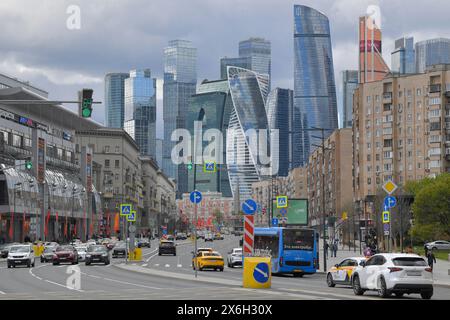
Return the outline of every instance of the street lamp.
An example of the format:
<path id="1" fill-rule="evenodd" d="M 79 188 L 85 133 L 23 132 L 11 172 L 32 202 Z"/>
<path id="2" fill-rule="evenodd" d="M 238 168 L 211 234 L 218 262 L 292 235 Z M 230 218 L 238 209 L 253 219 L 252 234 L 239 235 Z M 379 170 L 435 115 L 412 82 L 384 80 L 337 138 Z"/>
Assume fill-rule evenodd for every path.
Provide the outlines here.
<path id="1" fill-rule="evenodd" d="M 18 186 L 22 186 L 22 183 L 20 182 L 14 184 L 14 196 L 13 200 L 14 206 L 14 211 L 11 217 L 12 233 L 12 242 L 14 239 L 14 235 L 15 233 L 13 227 L 14 229 L 14 215 L 16 212 L 16 196 L 17 188 Z"/>

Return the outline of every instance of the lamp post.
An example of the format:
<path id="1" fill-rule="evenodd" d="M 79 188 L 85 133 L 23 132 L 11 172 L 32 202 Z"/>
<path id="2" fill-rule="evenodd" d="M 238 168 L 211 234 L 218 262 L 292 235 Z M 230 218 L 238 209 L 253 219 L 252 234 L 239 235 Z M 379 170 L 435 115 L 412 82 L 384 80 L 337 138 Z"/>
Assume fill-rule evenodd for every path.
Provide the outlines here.
<path id="1" fill-rule="evenodd" d="M 14 184 L 14 199 L 13 197 L 14 208 L 13 213 L 11 217 L 11 222 L 10 222 L 12 225 L 12 243 L 14 240 L 14 234 L 15 236 L 14 227 L 14 215 L 16 212 L 16 196 L 17 188 L 18 186 L 22 186 L 22 183 L 20 182 Z"/>

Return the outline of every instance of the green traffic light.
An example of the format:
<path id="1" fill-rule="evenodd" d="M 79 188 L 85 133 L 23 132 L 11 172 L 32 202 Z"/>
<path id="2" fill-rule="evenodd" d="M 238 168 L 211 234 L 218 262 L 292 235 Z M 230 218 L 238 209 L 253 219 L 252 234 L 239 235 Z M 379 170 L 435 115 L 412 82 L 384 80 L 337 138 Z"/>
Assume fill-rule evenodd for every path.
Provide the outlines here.
<path id="1" fill-rule="evenodd" d="M 188 170 L 192 170 L 193 166 L 192 167 L 192 163 L 189 163 L 187 166 Z"/>
<path id="2" fill-rule="evenodd" d="M 32 162 L 31 161 L 27 161 L 25 165 L 26 169 L 31 170 L 32 168 Z"/>
<path id="3" fill-rule="evenodd" d="M 91 117 L 92 111 L 91 109 L 87 108 L 83 108 L 82 112 L 82 116 L 85 118 Z"/>

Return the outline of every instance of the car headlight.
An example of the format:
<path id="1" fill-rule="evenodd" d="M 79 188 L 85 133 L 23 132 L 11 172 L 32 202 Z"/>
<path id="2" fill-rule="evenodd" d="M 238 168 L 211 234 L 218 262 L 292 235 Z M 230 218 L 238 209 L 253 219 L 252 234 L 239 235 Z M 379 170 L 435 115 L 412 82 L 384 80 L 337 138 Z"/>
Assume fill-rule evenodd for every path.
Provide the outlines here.
<path id="1" fill-rule="evenodd" d="M 103 257 L 107 257 L 108 255 L 109 254 L 106 253 L 102 254 Z"/>

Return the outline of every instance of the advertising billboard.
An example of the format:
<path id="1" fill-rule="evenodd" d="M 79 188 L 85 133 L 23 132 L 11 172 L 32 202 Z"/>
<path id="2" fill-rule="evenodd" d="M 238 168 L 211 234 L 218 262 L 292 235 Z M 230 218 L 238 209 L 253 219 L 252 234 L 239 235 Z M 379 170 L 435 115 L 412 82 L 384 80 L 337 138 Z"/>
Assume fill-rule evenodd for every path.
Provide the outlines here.
<path id="1" fill-rule="evenodd" d="M 295 225 L 298 226 L 307 226 L 309 221 L 308 208 L 308 199 L 292 199 L 288 198 L 288 206 L 285 208 L 277 208 L 277 202 L 273 200 L 273 217 L 278 219 L 279 224 L 289 226 Z"/>

